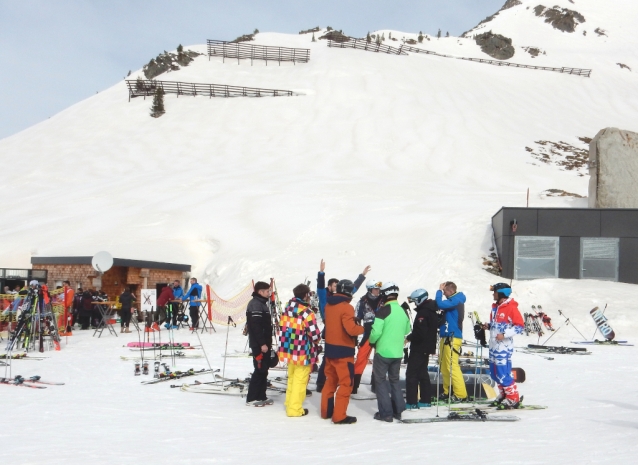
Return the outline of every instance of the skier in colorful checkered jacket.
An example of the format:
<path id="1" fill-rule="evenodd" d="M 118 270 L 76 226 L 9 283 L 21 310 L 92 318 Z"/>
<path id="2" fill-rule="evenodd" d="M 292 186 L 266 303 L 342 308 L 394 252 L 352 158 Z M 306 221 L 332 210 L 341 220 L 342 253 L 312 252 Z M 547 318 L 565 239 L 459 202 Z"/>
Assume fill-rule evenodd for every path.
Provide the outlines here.
<path id="1" fill-rule="evenodd" d="M 294 298 L 290 300 L 280 318 L 280 332 L 278 356 L 280 361 L 288 364 L 288 381 L 285 404 L 287 416 L 292 417 L 306 416 L 309 410 L 302 407 L 306 396 L 306 389 L 312 368 L 316 361 L 321 334 L 313 311 L 309 303 L 310 299 L 310 288 L 304 284 L 300 284 L 293 289 Z"/>
<path id="2" fill-rule="evenodd" d="M 490 323 L 485 325 L 485 329 L 490 329 L 489 352 L 490 374 L 492 378 L 498 385 L 499 392 L 494 404 L 500 408 L 507 409 L 518 408 L 520 401 L 519 395 L 514 378 L 512 376 L 512 364 L 511 359 L 514 349 L 513 336 L 523 334 L 524 328 L 524 321 L 518 309 L 518 304 L 511 296 L 511 287 L 505 283 L 499 283 L 490 287 L 495 302 L 492 306 L 490 317 Z"/>

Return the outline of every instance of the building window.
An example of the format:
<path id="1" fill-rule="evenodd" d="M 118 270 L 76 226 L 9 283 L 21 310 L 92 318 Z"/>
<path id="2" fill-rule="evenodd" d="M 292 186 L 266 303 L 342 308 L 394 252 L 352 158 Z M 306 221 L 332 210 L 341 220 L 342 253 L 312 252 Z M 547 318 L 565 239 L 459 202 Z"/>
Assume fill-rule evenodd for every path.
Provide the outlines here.
<path id="1" fill-rule="evenodd" d="M 514 279 L 558 278 L 559 252 L 559 237 L 517 236 L 515 240 L 515 268 Z"/>
<path id="2" fill-rule="evenodd" d="M 581 266 L 580 279 L 594 279 L 601 280 L 618 281 L 619 249 L 619 238 L 581 238 L 581 258 L 580 262 Z"/>

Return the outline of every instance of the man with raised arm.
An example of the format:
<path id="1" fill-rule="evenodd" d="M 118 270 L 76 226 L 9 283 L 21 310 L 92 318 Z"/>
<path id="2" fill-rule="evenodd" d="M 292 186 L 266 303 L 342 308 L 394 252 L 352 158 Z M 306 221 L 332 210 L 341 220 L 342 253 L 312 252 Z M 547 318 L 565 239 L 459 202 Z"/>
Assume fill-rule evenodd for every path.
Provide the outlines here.
<path id="1" fill-rule="evenodd" d="M 325 307 L 327 302 L 328 296 L 332 295 L 336 292 L 337 284 L 339 280 L 335 278 L 331 278 L 328 282 L 328 286 L 325 285 L 325 263 L 323 258 L 320 263 L 320 270 L 317 277 L 317 294 L 319 301 L 319 306 L 322 322 L 325 326 Z M 318 371 L 316 392 L 321 392 L 325 382 L 325 355 L 324 357 Z M 353 294 L 355 293 L 364 281 L 366 274 L 372 269 L 369 265 L 364 268 L 362 273 L 355 279 L 353 286 Z"/>
<path id="2" fill-rule="evenodd" d="M 353 385 L 355 345 L 356 337 L 364 332 L 364 328 L 357 324 L 351 302 L 355 283 L 349 280 L 342 280 L 337 284 L 336 293 L 327 297 L 325 329 L 325 352 L 324 356 L 326 381 L 322 390 L 321 409 L 321 417 L 325 419 L 332 418 L 333 424 L 351 424 L 357 421 L 356 417 L 348 416 L 347 409 Z"/>

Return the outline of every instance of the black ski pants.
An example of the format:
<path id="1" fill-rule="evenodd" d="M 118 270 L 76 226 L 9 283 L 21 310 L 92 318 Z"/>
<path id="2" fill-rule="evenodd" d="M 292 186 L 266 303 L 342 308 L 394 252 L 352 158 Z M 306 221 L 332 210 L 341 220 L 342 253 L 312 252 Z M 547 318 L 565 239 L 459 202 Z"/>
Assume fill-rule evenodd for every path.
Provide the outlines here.
<path id="1" fill-rule="evenodd" d="M 189 310 L 191 322 L 191 327 L 196 328 L 198 328 L 199 318 L 199 313 L 200 307 L 198 306 L 190 306 Z"/>
<path id="2" fill-rule="evenodd" d="M 416 404 L 419 402 L 431 404 L 431 387 L 428 369 L 429 358 L 429 354 L 426 354 L 412 350 L 410 350 L 406 372 L 406 404 Z M 418 394 L 418 389 L 420 389 L 420 401 Z"/>
<path id="3" fill-rule="evenodd" d="M 130 308 L 126 309 L 122 308 L 120 314 L 121 323 L 121 327 L 125 327 L 128 328 L 131 320 L 132 313 Z"/>
<path id="4" fill-rule="evenodd" d="M 267 399 L 266 393 L 268 380 L 268 373 L 270 361 L 270 350 L 262 354 L 263 356 L 262 360 L 260 361 L 253 357 L 254 370 L 251 376 L 247 393 L 246 402 L 251 402 L 257 400 L 262 401 Z"/>

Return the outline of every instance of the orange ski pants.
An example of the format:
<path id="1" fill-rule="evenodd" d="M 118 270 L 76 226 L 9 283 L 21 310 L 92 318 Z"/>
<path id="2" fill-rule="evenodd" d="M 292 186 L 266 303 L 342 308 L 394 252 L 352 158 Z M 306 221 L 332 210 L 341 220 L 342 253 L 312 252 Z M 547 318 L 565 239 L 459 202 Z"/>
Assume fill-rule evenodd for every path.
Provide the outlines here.
<path id="1" fill-rule="evenodd" d="M 354 357 L 336 359 L 326 358 L 325 369 L 326 381 L 322 390 L 321 407 L 321 417 L 325 419 L 332 418 L 333 423 L 345 419 L 354 380 Z"/>
<path id="2" fill-rule="evenodd" d="M 367 339 L 366 342 L 359 348 L 354 366 L 354 371 L 355 375 L 362 375 L 368 363 L 370 355 L 372 351 L 372 347 L 370 345 Z"/>

